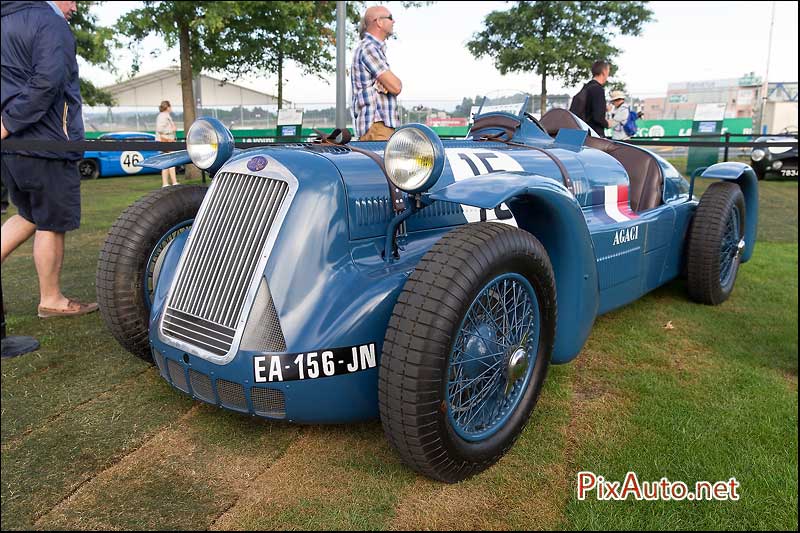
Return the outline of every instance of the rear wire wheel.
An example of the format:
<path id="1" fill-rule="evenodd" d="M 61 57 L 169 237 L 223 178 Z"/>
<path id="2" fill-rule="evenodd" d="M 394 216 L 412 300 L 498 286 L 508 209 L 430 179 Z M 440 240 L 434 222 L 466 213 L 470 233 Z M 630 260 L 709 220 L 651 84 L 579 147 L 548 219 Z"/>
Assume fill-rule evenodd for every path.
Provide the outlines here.
<path id="1" fill-rule="evenodd" d="M 733 183 L 717 182 L 711 185 L 702 196 L 693 219 L 689 237 L 687 267 L 687 286 L 690 298 L 700 303 L 711 305 L 717 305 L 727 300 L 733 289 L 739 267 L 741 254 L 744 249 L 745 205 L 743 195 L 739 186 Z"/>
<path id="2" fill-rule="evenodd" d="M 552 267 L 542 244 L 529 233 L 500 223 L 467 224 L 445 235 L 424 256 L 404 286 L 396 304 L 386 332 L 379 374 L 379 406 L 383 428 L 390 443 L 407 465 L 432 478 L 451 483 L 463 480 L 491 466 L 508 451 L 523 429 L 535 405 L 549 366 L 556 325 L 556 291 Z"/>

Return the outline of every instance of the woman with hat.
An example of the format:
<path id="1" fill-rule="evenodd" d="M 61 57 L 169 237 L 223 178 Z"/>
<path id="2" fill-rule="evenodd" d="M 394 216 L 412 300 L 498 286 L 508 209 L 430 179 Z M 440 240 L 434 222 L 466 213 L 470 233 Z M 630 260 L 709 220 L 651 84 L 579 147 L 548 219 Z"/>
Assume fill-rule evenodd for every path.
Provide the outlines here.
<path id="1" fill-rule="evenodd" d="M 624 92 L 619 90 L 615 90 L 610 92 L 611 107 L 608 120 L 609 126 L 612 130 L 612 139 L 617 140 L 624 140 L 630 138 L 624 129 L 624 125 L 628 119 L 630 111 L 630 107 L 626 102 L 626 98 Z"/>

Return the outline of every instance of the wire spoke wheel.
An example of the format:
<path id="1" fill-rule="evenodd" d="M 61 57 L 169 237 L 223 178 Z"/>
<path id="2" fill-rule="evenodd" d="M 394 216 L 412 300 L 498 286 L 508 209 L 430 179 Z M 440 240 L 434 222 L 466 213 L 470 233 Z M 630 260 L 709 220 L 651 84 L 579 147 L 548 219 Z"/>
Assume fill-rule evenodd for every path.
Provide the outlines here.
<path id="1" fill-rule="evenodd" d="M 727 218 L 724 237 L 721 243 L 720 252 L 720 282 L 723 286 L 727 286 L 731 281 L 731 277 L 734 271 L 734 265 L 739 253 L 739 244 L 741 240 L 741 233 L 739 227 L 740 215 L 737 207 L 734 205 Z"/>
<path id="2" fill-rule="evenodd" d="M 450 356 L 447 398 L 449 416 L 456 432 L 466 440 L 477 441 L 494 434 L 504 423 L 517 406 L 529 379 L 534 365 L 539 335 L 538 327 L 540 319 L 537 298 L 530 283 L 519 274 L 505 274 L 491 281 L 476 297 L 464 319 Z"/>
<path id="3" fill-rule="evenodd" d="M 716 182 L 709 187 L 701 198 L 693 219 L 688 240 L 687 259 L 687 286 L 690 297 L 695 301 L 709 305 L 717 305 L 727 300 L 733 289 L 739 267 L 741 255 L 746 243 L 743 238 L 744 232 L 745 210 L 744 197 L 738 184 L 727 182 Z"/>
<path id="4" fill-rule="evenodd" d="M 153 298 L 158 279 L 164 259 L 169 248 L 178 236 L 190 229 L 194 219 L 190 219 L 179 223 L 165 233 L 155 246 L 148 259 L 145 270 L 143 284 L 146 309 L 150 310 L 152 306 Z"/>
<path id="5" fill-rule="evenodd" d="M 505 454 L 520 435 L 535 406 L 547 372 L 553 348 L 557 312 L 555 279 L 550 260 L 542 244 L 529 232 L 498 223 L 484 222 L 464 225 L 445 234 L 421 259 L 399 296 L 386 331 L 379 372 L 378 395 L 381 420 L 389 443 L 408 466 L 430 477 L 447 482 L 461 481 L 491 466 Z"/>

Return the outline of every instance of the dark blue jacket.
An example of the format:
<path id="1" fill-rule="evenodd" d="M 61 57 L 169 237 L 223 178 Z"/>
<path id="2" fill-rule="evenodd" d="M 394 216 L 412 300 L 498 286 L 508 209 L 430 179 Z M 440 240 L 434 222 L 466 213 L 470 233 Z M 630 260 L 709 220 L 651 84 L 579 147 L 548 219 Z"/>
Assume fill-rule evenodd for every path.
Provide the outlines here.
<path id="1" fill-rule="evenodd" d="M 1 1 L 0 6 L 2 29 L 0 33 L 0 63 L 2 78 L 0 86 L 0 95 L 3 124 L 10 133 L 8 139 L 29 139 L 63 141 L 82 140 L 84 136 L 78 66 L 76 58 L 76 41 L 66 21 L 45 1 Z M 20 154 L 57 159 L 80 159 L 82 152 L 15 151 Z"/>

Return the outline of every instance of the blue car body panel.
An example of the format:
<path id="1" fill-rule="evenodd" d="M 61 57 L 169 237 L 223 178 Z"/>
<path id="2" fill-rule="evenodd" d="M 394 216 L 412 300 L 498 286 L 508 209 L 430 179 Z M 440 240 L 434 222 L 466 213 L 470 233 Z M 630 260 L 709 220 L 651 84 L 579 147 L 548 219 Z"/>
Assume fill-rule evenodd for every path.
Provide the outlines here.
<path id="1" fill-rule="evenodd" d="M 540 147 L 559 159 L 569 173 L 573 190 L 566 189 L 558 166 L 540 150 L 494 142 L 444 141 L 445 167 L 437 183 L 422 197 L 427 204 L 409 217 L 397 240 L 398 256 L 390 261 L 383 257 L 387 227 L 393 218 L 386 180 L 373 160 L 344 146 L 280 145 L 236 151 L 217 173 L 247 173 L 247 165 L 260 158 L 267 170 L 295 186 L 263 267 L 250 284 L 251 291 L 267 286 L 285 339 L 285 353 L 233 348 L 221 363 L 165 336 L 160 328 L 171 286 L 180 266 L 182 252 L 195 230 L 180 236 L 170 247 L 157 283 L 151 315 L 150 340 L 163 375 L 177 387 L 197 397 L 241 412 L 305 423 L 332 423 L 372 418 L 378 415 L 377 376 L 385 331 L 400 292 L 422 256 L 450 229 L 490 216 L 532 232 L 546 248 L 556 276 L 558 319 L 552 362 L 559 364 L 577 357 L 597 316 L 627 304 L 678 276 L 683 268 L 687 235 L 698 201 L 689 195 L 689 183 L 668 163 L 654 154 L 664 177 L 662 205 L 635 214 L 627 203 L 628 174 L 618 161 L 602 151 L 579 146 L 576 136 L 565 135 L 554 140 L 528 123 L 514 140 L 529 146 Z M 290 378 L 292 357 L 310 359 L 326 353 L 330 364 L 349 371 L 327 377 Z M 215 385 L 213 398 L 192 388 L 196 372 L 219 384 L 221 379 L 241 386 L 244 400 L 237 405 L 226 404 Z M 259 387 L 279 392 L 285 403 L 285 413 L 274 416 L 256 412 L 253 394 L 263 394 Z M 712 166 L 706 177 L 740 180 L 746 196 L 751 170 Z M 381 154 L 386 143 L 364 143 L 353 145 Z M 196 220 L 200 220 L 220 178 L 215 178 Z M 241 320 L 250 324 L 255 312 Z"/>
<path id="2" fill-rule="evenodd" d="M 158 168 L 140 165 L 144 160 L 159 155 L 160 151 L 85 151 L 83 158 L 97 161 L 100 177 L 133 175 L 139 173 L 143 174 L 159 172 Z M 155 141 L 155 134 L 143 132 L 115 132 L 103 134 L 99 139 L 119 141 L 132 140 L 140 141 L 147 140 Z"/>

